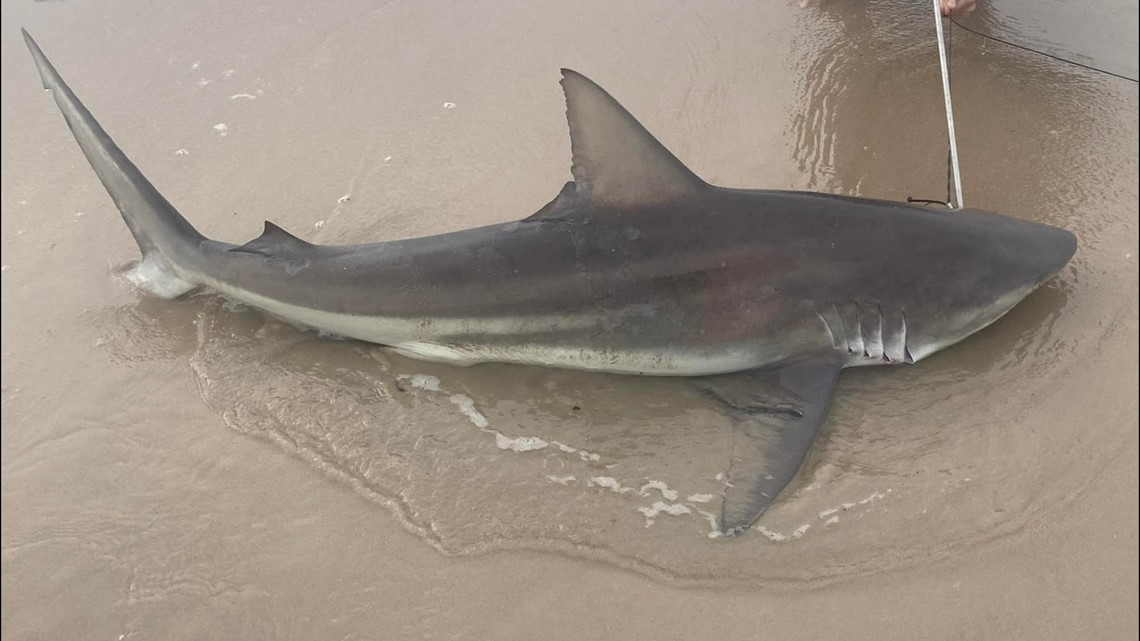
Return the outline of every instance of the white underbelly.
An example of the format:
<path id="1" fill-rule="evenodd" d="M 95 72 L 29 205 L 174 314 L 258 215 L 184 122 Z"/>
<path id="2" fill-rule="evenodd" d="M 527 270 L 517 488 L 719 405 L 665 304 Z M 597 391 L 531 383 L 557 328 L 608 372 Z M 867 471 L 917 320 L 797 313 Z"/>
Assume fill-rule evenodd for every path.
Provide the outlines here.
<path id="1" fill-rule="evenodd" d="M 510 317 L 446 318 L 413 319 L 345 314 L 298 306 L 220 283 L 210 283 L 217 291 L 288 321 L 341 336 L 392 347 L 397 352 L 415 359 L 463 365 L 493 362 L 522 364 L 617 373 L 665 376 L 701 376 L 753 369 L 785 358 L 774 345 L 759 341 L 740 344 L 690 348 L 630 349 L 589 345 L 549 344 L 550 337 L 596 326 L 598 322 L 596 315 L 545 315 Z M 462 342 L 444 340 L 446 336 L 487 337 L 486 343 L 469 337 Z"/>
<path id="2" fill-rule="evenodd" d="M 520 336 L 520 342 L 512 344 L 482 345 L 478 344 L 446 345 L 421 341 L 412 341 L 392 346 L 398 353 L 421 360 L 466 365 L 491 362 L 538 365 L 550 367 L 615 373 L 660 376 L 699 376 L 728 373 L 758 368 L 769 362 L 761 352 L 749 346 L 717 349 L 671 349 L 651 350 L 604 348 L 588 346 L 549 345 L 522 342 L 526 339 Z"/>

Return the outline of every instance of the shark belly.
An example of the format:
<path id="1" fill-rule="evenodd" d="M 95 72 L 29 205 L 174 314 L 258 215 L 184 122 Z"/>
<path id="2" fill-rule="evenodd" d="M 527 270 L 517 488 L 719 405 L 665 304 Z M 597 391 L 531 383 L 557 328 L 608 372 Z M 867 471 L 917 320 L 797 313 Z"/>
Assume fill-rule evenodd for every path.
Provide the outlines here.
<path id="1" fill-rule="evenodd" d="M 762 346 L 745 344 L 710 348 L 677 348 L 643 349 L 616 347 L 601 347 L 575 343 L 555 344 L 551 342 L 518 340 L 509 344 L 483 344 L 479 343 L 453 344 L 422 341 L 411 341 L 392 346 L 397 352 L 415 359 L 464 365 L 492 362 L 522 364 L 621 374 L 661 376 L 702 376 L 728 373 L 763 367 L 769 360 Z"/>
<path id="2" fill-rule="evenodd" d="M 704 376 L 756 369 L 794 359 L 802 352 L 814 354 L 831 347 L 831 337 L 822 325 L 808 336 L 766 332 L 740 333 L 715 340 L 693 342 L 680 335 L 654 333 L 640 323 L 649 312 L 640 304 L 621 309 L 581 313 L 463 317 L 405 317 L 357 314 L 306 307 L 238 287 L 222 280 L 212 280 L 208 285 L 220 293 L 290 323 L 347 338 L 382 345 L 410 358 L 466 366 L 484 363 L 511 363 L 623 374 L 665 376 Z"/>

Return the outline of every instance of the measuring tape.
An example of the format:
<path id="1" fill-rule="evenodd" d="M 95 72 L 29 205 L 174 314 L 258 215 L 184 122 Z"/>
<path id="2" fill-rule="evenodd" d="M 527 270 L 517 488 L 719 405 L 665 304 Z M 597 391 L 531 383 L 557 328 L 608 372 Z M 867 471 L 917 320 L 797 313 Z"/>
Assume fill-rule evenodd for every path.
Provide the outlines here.
<path id="1" fill-rule="evenodd" d="M 940 0 L 933 0 L 933 5 L 936 27 L 946 114 L 950 149 L 950 158 L 956 199 L 954 208 L 959 209 L 963 207 L 963 201 L 961 179 L 951 96 L 950 81 L 948 71 L 947 58 L 944 41 Z"/>

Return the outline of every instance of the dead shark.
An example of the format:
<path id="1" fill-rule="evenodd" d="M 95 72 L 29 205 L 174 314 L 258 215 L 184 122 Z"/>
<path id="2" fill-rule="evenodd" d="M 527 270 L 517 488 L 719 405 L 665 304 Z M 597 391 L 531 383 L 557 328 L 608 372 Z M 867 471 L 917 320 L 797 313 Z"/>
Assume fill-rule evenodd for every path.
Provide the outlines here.
<path id="1" fill-rule="evenodd" d="M 1076 237 L 1063 229 L 978 210 L 937 211 L 901 203 L 814 193 L 720 188 L 700 180 L 603 89 L 575 71 L 562 70 L 573 158 L 571 180 L 545 208 L 521 220 L 428 237 L 346 246 L 315 246 L 266 221 L 262 236 L 239 246 L 203 237 L 155 188 L 117 146 L 62 79 L 27 32 L 23 32 L 46 89 L 50 90 L 81 148 L 136 239 L 143 257 L 131 277 L 141 288 L 161 297 L 175 297 L 204 286 L 287 320 L 343 336 L 384 345 L 414 358 L 468 365 L 499 362 L 659 376 L 692 376 L 730 409 L 737 429 L 723 500 L 721 528 L 732 533 L 752 525 L 796 475 L 822 423 L 838 373 L 846 367 L 913 363 L 988 326 L 1066 265 L 1076 250 Z"/>

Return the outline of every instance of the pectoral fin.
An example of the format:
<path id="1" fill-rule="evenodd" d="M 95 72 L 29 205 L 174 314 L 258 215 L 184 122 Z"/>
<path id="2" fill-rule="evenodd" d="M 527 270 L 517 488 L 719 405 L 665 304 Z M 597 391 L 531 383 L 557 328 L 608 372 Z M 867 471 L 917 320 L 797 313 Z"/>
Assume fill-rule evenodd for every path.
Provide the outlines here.
<path id="1" fill-rule="evenodd" d="M 764 513 L 798 472 L 826 415 L 832 390 L 842 365 L 838 359 L 828 356 L 786 365 L 776 369 L 705 379 L 700 383 L 703 389 L 726 405 L 734 421 L 733 452 L 726 475 L 727 485 L 723 498 L 721 528 L 726 533 L 732 534 L 748 528 Z"/>

